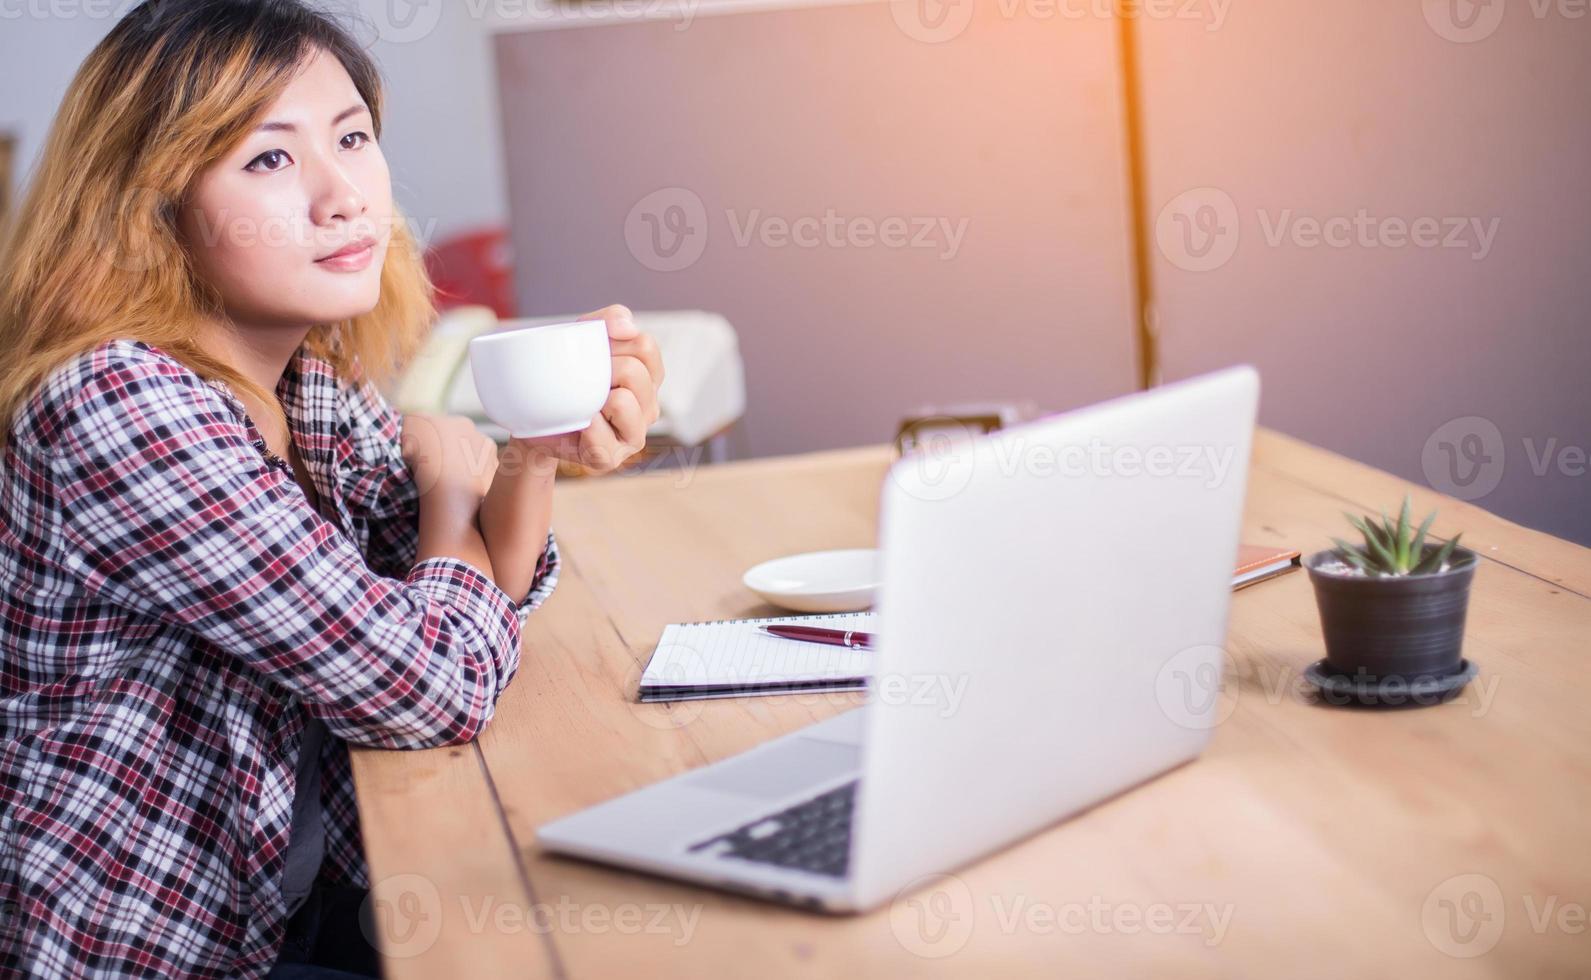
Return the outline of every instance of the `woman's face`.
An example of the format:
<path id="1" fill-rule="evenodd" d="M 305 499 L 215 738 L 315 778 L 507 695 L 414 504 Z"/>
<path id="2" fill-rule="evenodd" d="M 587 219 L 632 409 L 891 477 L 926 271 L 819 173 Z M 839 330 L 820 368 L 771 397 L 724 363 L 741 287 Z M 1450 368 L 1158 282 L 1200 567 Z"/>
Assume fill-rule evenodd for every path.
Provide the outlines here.
<path id="1" fill-rule="evenodd" d="M 379 300 L 381 273 L 393 221 L 389 170 L 372 132 L 372 118 L 351 79 L 335 56 L 317 51 L 241 144 L 198 177 L 179 215 L 179 225 L 199 275 L 218 289 L 230 320 L 242 327 L 303 327 L 339 321 L 369 312 Z"/>

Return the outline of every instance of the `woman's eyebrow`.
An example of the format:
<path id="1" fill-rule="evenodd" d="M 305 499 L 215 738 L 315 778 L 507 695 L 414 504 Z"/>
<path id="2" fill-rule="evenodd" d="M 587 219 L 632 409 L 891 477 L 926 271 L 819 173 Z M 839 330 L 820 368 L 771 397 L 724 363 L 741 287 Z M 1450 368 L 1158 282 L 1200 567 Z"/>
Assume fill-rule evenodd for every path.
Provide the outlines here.
<path id="1" fill-rule="evenodd" d="M 258 126 L 255 132 L 268 131 L 281 131 L 296 132 L 297 128 L 293 123 L 278 121 L 268 121 Z M 332 121 L 331 125 L 335 126 L 347 118 L 358 113 L 368 111 L 367 107 L 362 103 L 350 107 L 339 113 Z"/>

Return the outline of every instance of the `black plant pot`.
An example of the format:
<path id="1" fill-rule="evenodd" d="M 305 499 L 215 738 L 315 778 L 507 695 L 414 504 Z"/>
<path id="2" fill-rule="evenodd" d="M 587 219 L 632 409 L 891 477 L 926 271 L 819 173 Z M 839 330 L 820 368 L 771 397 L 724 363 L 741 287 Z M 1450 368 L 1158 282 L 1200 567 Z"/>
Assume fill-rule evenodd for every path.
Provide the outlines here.
<path id="1" fill-rule="evenodd" d="M 1391 577 L 1335 574 L 1318 570 L 1321 564 L 1341 559 L 1334 549 L 1311 554 L 1305 561 L 1320 612 L 1327 655 L 1317 671 L 1345 688 L 1372 695 L 1398 689 L 1452 694 L 1475 673 L 1462 657 L 1462 643 L 1470 588 L 1477 561 L 1474 553 L 1461 547 L 1453 550 L 1447 571 L 1418 575 Z M 1427 553 L 1440 546 L 1427 546 Z"/>

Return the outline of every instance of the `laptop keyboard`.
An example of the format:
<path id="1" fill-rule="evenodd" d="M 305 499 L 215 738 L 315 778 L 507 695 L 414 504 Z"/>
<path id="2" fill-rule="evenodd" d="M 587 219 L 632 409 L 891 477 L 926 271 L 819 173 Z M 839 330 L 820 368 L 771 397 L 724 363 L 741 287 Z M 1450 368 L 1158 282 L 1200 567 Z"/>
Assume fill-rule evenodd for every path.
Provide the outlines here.
<path id="1" fill-rule="evenodd" d="M 854 799 L 858 781 L 854 780 L 813 798 L 691 846 L 690 852 L 702 851 L 717 844 L 716 855 L 842 878 L 847 874 Z"/>

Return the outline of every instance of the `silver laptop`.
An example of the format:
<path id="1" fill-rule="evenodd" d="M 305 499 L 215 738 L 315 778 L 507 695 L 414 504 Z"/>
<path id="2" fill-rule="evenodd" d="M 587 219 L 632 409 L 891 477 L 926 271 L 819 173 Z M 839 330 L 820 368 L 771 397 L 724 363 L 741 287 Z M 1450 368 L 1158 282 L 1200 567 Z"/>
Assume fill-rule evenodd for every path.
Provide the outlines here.
<path id="1" fill-rule="evenodd" d="M 882 568 L 874 668 L 865 705 L 732 757 L 555 820 L 537 831 L 543 849 L 829 911 L 855 911 L 877 906 L 925 875 L 950 871 L 1198 756 L 1216 720 L 1232 571 L 1235 564 L 1259 385 L 1252 368 L 1238 367 L 902 457 L 883 482 L 880 517 Z"/>

